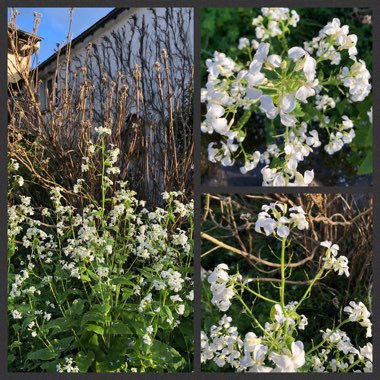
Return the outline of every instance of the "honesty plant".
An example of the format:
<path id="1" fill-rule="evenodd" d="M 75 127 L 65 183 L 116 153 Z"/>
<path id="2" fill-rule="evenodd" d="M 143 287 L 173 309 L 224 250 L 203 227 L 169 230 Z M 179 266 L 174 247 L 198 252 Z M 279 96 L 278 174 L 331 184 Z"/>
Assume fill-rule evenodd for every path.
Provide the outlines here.
<path id="1" fill-rule="evenodd" d="M 86 189 L 86 182 L 79 178 L 72 191 L 84 202 L 81 210 L 65 203 L 63 190 L 57 187 L 50 191 L 52 208 L 33 207 L 31 197 L 20 196 L 19 201 L 9 206 L 8 214 L 9 336 L 9 369 L 18 371 L 107 372 L 179 371 L 191 367 L 190 354 L 193 346 L 192 319 L 193 284 L 192 275 L 193 229 L 193 202 L 181 203 L 182 192 L 164 192 L 163 197 L 164 206 L 149 210 L 145 206 L 145 201 L 136 199 L 135 192 L 128 190 L 127 182 L 115 181 L 113 176 L 119 172 L 114 166 L 119 152 L 117 148 L 106 146 L 107 135 L 111 132 L 106 128 L 99 128 L 100 143 L 91 144 L 88 157 L 83 157 L 82 172 L 91 171 L 101 179 L 101 199 L 99 203 Z M 10 183 L 21 185 L 17 162 L 10 160 Z M 102 168 L 93 167 L 92 157 L 96 154 L 102 154 Z"/>
<path id="2" fill-rule="evenodd" d="M 227 366 L 238 372 L 372 372 L 372 342 L 357 348 L 342 328 L 351 323 L 356 323 L 365 328 L 366 338 L 372 338 L 372 325 L 369 312 L 363 303 L 352 301 L 341 311 L 339 319 L 331 322 L 331 328 L 326 327 L 311 341 L 302 341 L 302 331 L 307 329 L 308 319 L 302 312 L 304 304 L 309 297 L 316 282 L 332 273 L 341 276 L 349 277 L 348 257 L 339 254 L 339 246 L 329 241 L 320 242 L 320 246 L 324 253 L 319 262 L 319 268 L 314 278 L 309 279 L 308 285 L 301 298 L 296 301 L 287 299 L 287 281 L 292 273 L 292 256 L 288 251 L 291 241 L 292 230 L 306 230 L 310 227 L 305 213 L 299 205 L 288 210 L 287 205 L 275 202 L 264 206 L 254 227 L 257 232 L 273 236 L 281 242 L 281 252 L 272 254 L 281 262 L 272 261 L 278 265 L 281 278 L 278 288 L 278 297 L 272 298 L 262 291 L 262 285 L 253 286 L 254 282 L 245 280 L 240 273 L 230 275 L 227 264 L 219 264 L 207 277 L 212 296 L 211 303 L 224 314 L 217 325 L 212 325 L 209 334 L 202 330 L 201 339 L 201 363 L 212 361 L 220 368 Z M 242 336 L 238 327 L 232 324 L 232 318 L 226 314 L 234 302 L 250 320 L 252 330 Z M 263 324 L 263 303 L 270 305 L 270 312 Z"/>
<path id="3" fill-rule="evenodd" d="M 230 167 L 236 163 L 241 163 L 240 171 L 244 174 L 256 168 L 260 162 L 264 165 L 261 171 L 264 186 L 308 186 L 314 178 L 314 167 L 302 173 L 298 171 L 298 164 L 317 148 L 323 145 L 326 152 L 331 155 L 341 150 L 345 144 L 350 144 L 355 137 L 355 124 L 346 114 L 340 119 L 334 111 L 337 102 L 346 99 L 350 102 L 361 102 L 369 95 L 371 88 L 369 72 L 364 61 L 357 58 L 357 36 L 349 33 L 349 27 L 341 24 L 339 19 L 335 18 L 320 31 L 318 36 L 300 46 L 288 47 L 287 35 L 291 32 L 297 33 L 296 26 L 300 19 L 296 11 L 285 8 L 262 8 L 262 14 L 251 21 L 256 30 L 256 39 L 240 38 L 238 46 L 242 53 L 234 60 L 223 53 L 215 51 L 213 57 L 206 60 L 208 75 L 206 86 L 201 92 L 201 102 L 206 103 L 207 112 L 201 125 L 202 132 L 215 135 L 215 140 L 208 145 L 208 161 Z M 267 127 L 276 132 L 264 151 L 260 151 L 251 144 L 244 144 L 246 138 L 255 136 L 255 131 L 246 124 L 253 113 L 263 115 Z"/>

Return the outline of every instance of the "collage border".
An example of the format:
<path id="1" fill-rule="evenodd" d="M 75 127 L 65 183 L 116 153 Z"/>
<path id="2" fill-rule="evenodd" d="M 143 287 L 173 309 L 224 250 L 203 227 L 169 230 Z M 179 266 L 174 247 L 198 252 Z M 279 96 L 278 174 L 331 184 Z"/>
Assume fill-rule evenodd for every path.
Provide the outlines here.
<path id="1" fill-rule="evenodd" d="M 195 0 L 97 0 L 6 0 L 0 0 L 0 128 L 0 332 L 0 379 L 62 379 L 67 374 L 35 373 L 7 373 L 7 121 L 7 60 L 5 52 L 7 48 L 7 7 L 14 7 L 160 7 L 194 7 L 194 162 L 194 205 L 195 209 L 194 288 L 194 340 L 195 346 L 194 373 L 133 373 L 123 374 L 101 373 L 72 374 L 68 377 L 88 379 L 92 378 L 117 379 L 124 378 L 149 379 L 241 379 L 249 376 L 257 378 L 263 377 L 280 376 L 280 374 L 212 373 L 200 372 L 201 286 L 200 278 L 201 258 L 200 226 L 201 216 L 201 194 L 206 193 L 306 193 L 372 193 L 374 198 L 373 223 L 373 249 L 380 247 L 380 187 L 379 168 L 376 163 L 380 164 L 380 148 L 373 151 L 373 186 L 337 187 L 310 187 L 306 188 L 294 187 L 225 187 L 203 186 L 201 182 L 200 173 L 201 132 L 199 127 L 201 115 L 200 98 L 201 77 L 200 68 L 200 10 L 204 7 L 304 7 L 311 8 L 316 7 L 339 8 L 368 7 L 373 10 L 373 50 L 380 58 L 380 23 L 380 4 L 379 0 L 259 0 L 204 0 L 200 2 Z M 363 376 L 367 378 L 380 378 L 380 332 L 379 319 L 380 311 L 380 291 L 376 292 L 380 285 L 380 276 L 374 275 L 373 314 L 374 370 L 373 374 L 346 374 L 347 379 Z M 373 146 L 380 147 L 379 121 L 380 117 L 380 59 L 374 59 L 372 72 L 374 133 Z M 299 379 L 301 375 L 310 378 L 341 378 L 341 374 L 293 374 L 283 374 L 288 379 Z M 373 273 L 380 273 L 380 259 L 374 252 Z"/>

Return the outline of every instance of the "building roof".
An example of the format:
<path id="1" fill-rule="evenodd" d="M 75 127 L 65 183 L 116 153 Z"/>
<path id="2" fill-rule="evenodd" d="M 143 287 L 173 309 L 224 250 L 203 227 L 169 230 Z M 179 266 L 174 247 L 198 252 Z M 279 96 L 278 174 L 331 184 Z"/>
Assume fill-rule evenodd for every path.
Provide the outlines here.
<path id="1" fill-rule="evenodd" d="M 83 41 L 89 36 L 99 29 L 105 26 L 106 23 L 113 19 L 116 19 L 118 15 L 124 11 L 130 8 L 114 8 L 114 9 L 83 32 L 71 41 L 71 48 Z M 50 64 L 50 63 L 55 62 L 57 55 L 57 51 L 44 61 L 38 66 L 38 69 L 41 70 Z M 60 50 L 60 54 L 64 53 L 67 48 L 67 44 Z"/>
<path id="2" fill-rule="evenodd" d="M 29 40 L 27 39 L 32 38 L 36 40 L 37 42 L 42 40 L 42 38 L 38 36 L 20 29 L 18 28 L 17 27 L 16 31 L 18 35 L 18 37 L 24 40 Z M 8 25 L 8 31 L 12 31 L 13 29 L 12 27 Z"/>

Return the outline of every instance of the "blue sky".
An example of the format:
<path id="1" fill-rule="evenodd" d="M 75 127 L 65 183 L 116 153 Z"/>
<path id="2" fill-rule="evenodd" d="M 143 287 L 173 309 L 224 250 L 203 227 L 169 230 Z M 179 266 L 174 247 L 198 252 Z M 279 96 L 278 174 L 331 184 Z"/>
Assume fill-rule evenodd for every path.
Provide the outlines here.
<path id="1" fill-rule="evenodd" d="M 17 19 L 17 26 L 24 31 L 31 32 L 33 28 L 34 11 L 42 14 L 40 25 L 38 29 L 38 35 L 43 38 L 38 56 L 39 64 L 53 54 L 57 47 L 57 43 L 65 42 L 69 26 L 70 8 L 16 8 L 20 13 Z M 72 34 L 74 38 L 112 10 L 114 8 L 75 8 L 73 17 Z"/>

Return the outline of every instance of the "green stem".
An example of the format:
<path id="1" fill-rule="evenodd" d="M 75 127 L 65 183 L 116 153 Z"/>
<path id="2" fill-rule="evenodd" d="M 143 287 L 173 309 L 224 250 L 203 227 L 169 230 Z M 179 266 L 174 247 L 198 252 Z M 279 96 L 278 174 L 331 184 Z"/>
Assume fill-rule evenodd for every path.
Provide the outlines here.
<path id="1" fill-rule="evenodd" d="M 285 254 L 286 242 L 286 238 L 282 238 L 281 255 L 281 277 L 280 296 L 280 303 L 284 313 L 286 316 L 285 303 Z"/>
<path id="2" fill-rule="evenodd" d="M 311 292 L 313 285 L 314 287 L 315 282 L 321 278 L 324 271 L 324 268 L 321 268 L 315 277 L 309 285 L 307 289 L 301 299 L 295 307 L 294 310 L 295 312 L 305 300 L 306 299 L 308 298 Z M 328 273 L 327 271 L 326 275 Z"/>
<path id="3" fill-rule="evenodd" d="M 363 361 L 359 359 L 360 360 L 358 360 L 351 364 L 348 368 L 343 371 L 346 372 L 350 372 L 353 367 L 354 369 L 354 367 L 362 362 L 363 362 Z"/>
<path id="4" fill-rule="evenodd" d="M 253 314 L 250 308 L 249 308 L 241 297 L 240 295 L 236 294 L 235 295 L 240 302 L 243 306 L 244 308 L 250 316 L 253 319 L 257 326 L 264 334 L 269 335 L 269 334 L 256 318 Z"/>
<path id="5" fill-rule="evenodd" d="M 243 284 L 241 284 L 241 287 L 253 294 L 259 298 L 260 298 L 268 302 L 276 304 L 278 303 L 278 301 L 268 298 L 253 290 Z"/>

